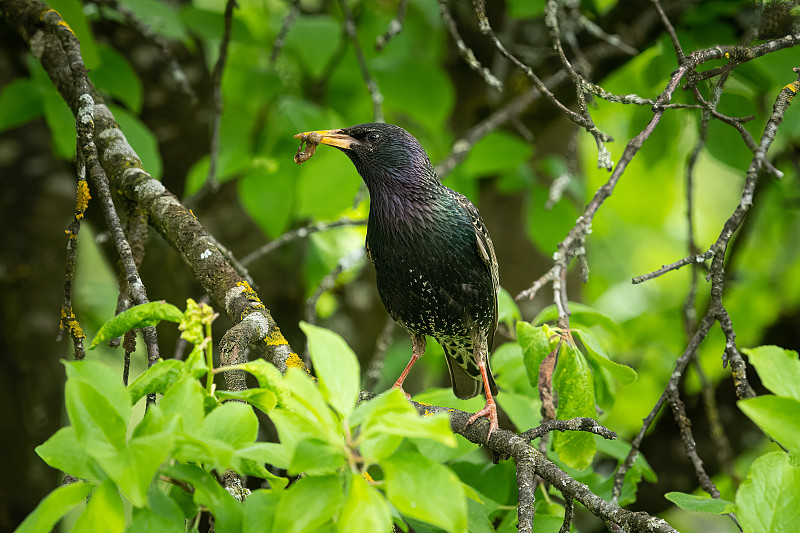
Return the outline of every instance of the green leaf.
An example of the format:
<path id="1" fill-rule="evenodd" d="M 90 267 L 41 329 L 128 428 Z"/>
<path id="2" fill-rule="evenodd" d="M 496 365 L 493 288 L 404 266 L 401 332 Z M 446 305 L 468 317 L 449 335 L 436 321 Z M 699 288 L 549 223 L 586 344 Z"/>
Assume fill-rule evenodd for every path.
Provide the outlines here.
<path id="1" fill-rule="evenodd" d="M 619 324 L 610 318 L 589 306 L 576 302 L 569 302 L 570 316 L 570 323 L 573 325 L 581 325 L 587 327 L 599 326 L 611 333 L 617 334 L 620 330 Z M 540 311 L 532 321 L 531 319 L 531 324 L 539 324 L 550 321 L 555 321 L 558 317 L 558 312 L 555 305 L 549 305 Z"/>
<path id="2" fill-rule="evenodd" d="M 52 531 L 57 522 L 68 512 L 75 507 L 83 503 L 96 484 L 79 482 L 57 488 L 45 497 L 15 531 L 15 533 L 34 533 Z"/>
<path id="3" fill-rule="evenodd" d="M 538 426 L 541 422 L 541 402 L 538 398 L 509 391 L 503 390 L 502 394 L 498 395 L 496 399 L 498 404 L 520 432 Z"/>
<path id="4" fill-rule="evenodd" d="M 439 527 L 447 531 L 465 532 L 467 524 L 467 507 L 463 487 L 459 479 L 449 468 L 434 462 L 414 452 L 401 452 L 381 461 L 380 465 L 384 472 L 387 497 L 394 506 L 403 514 Z"/>
<path id="5" fill-rule="evenodd" d="M 775 346 L 761 346 L 754 348 L 746 348 L 741 351 L 748 356 L 750 362 L 757 370 L 763 384 L 773 393 L 780 396 L 784 396 L 800 400 L 800 360 L 798 360 L 798 353 L 792 350 L 788 350 Z"/>
<path id="6" fill-rule="evenodd" d="M 147 496 L 149 488 L 159 468 L 172 454 L 174 446 L 174 438 L 170 433 L 164 432 L 132 438 L 126 449 L 114 454 L 106 454 L 101 450 L 94 456 L 109 476 L 135 507 L 142 507 L 147 505 Z"/>
<path id="7" fill-rule="evenodd" d="M 522 316 L 520 311 L 515 301 L 505 288 L 500 287 L 498 294 L 498 322 L 503 323 L 508 325 L 510 329 L 513 328 L 516 321 L 521 320 Z"/>
<path id="8" fill-rule="evenodd" d="M 164 474 L 175 479 L 186 482 L 194 488 L 194 502 L 207 508 L 214 517 L 216 530 L 227 532 L 242 531 L 242 505 L 222 487 L 215 477 L 198 466 L 183 464 L 175 464 L 164 469 Z"/>
<path id="9" fill-rule="evenodd" d="M 229 367 L 225 367 L 226 370 L 231 369 L 241 369 L 247 371 L 255 377 L 259 384 L 259 388 L 271 390 L 275 393 L 279 402 L 284 400 L 287 393 L 283 380 L 283 375 L 275 366 L 263 359 L 258 359 L 246 362 Z"/>
<path id="10" fill-rule="evenodd" d="M 593 380 L 587 362 L 573 346 L 564 343 L 560 352 L 554 378 L 554 387 L 558 396 L 557 419 L 566 420 L 578 417 L 596 417 Z M 594 435 L 586 432 L 578 431 L 557 432 L 554 436 L 554 448 L 562 461 L 571 467 L 580 470 L 589 467 L 596 450 Z"/>
<path id="11" fill-rule="evenodd" d="M 796 455 L 800 455 L 800 401 L 793 398 L 789 398 L 778 396 L 766 395 L 759 397 L 737 401 L 738 405 L 743 412 L 767 433 Z"/>
<path id="12" fill-rule="evenodd" d="M 158 301 L 134 306 L 108 320 L 99 330 L 92 341 L 90 349 L 94 349 L 100 342 L 116 338 L 133 329 L 157 325 L 163 320 L 179 323 L 183 316 L 183 312 L 176 307 L 163 301 Z"/>
<path id="13" fill-rule="evenodd" d="M 529 382 L 531 386 L 538 390 L 538 382 L 539 368 L 543 360 L 548 356 L 551 351 L 549 339 L 544 327 L 535 327 L 525 321 L 521 321 L 516 323 L 517 341 L 522 348 L 523 352 L 523 358 Z"/>
<path id="14" fill-rule="evenodd" d="M 142 21 L 146 26 L 168 38 L 179 41 L 184 41 L 187 37 L 184 25 L 180 18 L 179 13 L 172 9 L 169 4 L 165 4 L 157 0 L 123 0 L 122 4 L 131 9 Z"/>
<path id="15" fill-rule="evenodd" d="M 286 38 L 285 45 L 286 51 L 296 54 L 299 58 L 305 69 L 312 79 L 320 76 L 335 54 L 337 49 L 336 43 L 342 38 L 341 24 L 328 15 L 307 16 L 299 17 Z M 328 45 L 321 47 L 308 45 L 315 42 L 324 42 Z"/>
<path id="16" fill-rule="evenodd" d="M 337 531 L 344 533 L 355 531 L 384 532 L 391 531 L 392 523 L 390 512 L 387 503 L 382 495 L 375 487 L 368 484 L 364 477 L 347 472 L 350 481 L 348 493 L 337 523 Z"/>
<path id="17" fill-rule="evenodd" d="M 392 444 L 397 445 L 400 441 L 394 440 L 386 441 L 385 437 L 392 436 L 432 440 L 450 447 L 456 447 L 456 441 L 449 424 L 449 418 L 443 413 L 430 416 L 420 416 L 398 389 L 392 389 L 358 406 L 350 421 L 351 425 L 361 424 L 360 432 L 358 440 L 366 450 L 389 452 Z M 366 451 L 362 450 L 366 457 L 380 458 L 380 456 L 372 456 Z"/>
<path id="18" fill-rule="evenodd" d="M 170 359 L 166 360 L 160 360 L 137 377 L 133 382 L 128 385 L 128 389 L 133 405 L 146 395 L 152 393 L 159 393 L 164 394 L 168 388 L 172 386 L 180 376 L 185 366 L 185 362 L 175 359 Z"/>
<path id="19" fill-rule="evenodd" d="M 745 532 L 792 533 L 796 531 L 800 516 L 800 468 L 794 465 L 790 457 L 782 451 L 763 455 L 752 463 L 747 478 L 736 493 L 737 516 Z"/>
<path id="20" fill-rule="evenodd" d="M 68 105 L 61 97 L 55 88 L 51 86 L 46 89 L 43 96 L 43 107 L 45 119 L 50 130 L 53 144 L 54 153 L 58 157 L 71 160 L 75 155 L 76 143 L 76 136 L 75 119 Z"/>
<path id="21" fill-rule="evenodd" d="M 266 236 L 273 239 L 279 236 L 288 229 L 294 204 L 295 191 L 297 187 L 294 174 L 281 168 L 281 163 L 274 161 L 266 161 L 250 170 L 236 182 L 239 200 L 251 218 L 255 221 Z M 282 163 L 287 165 L 294 162 Z"/>
<path id="22" fill-rule="evenodd" d="M 294 452 L 287 471 L 297 474 L 302 472 L 312 475 L 323 475 L 337 473 L 346 463 L 346 456 L 343 446 L 332 444 L 324 440 L 316 438 L 306 438 L 298 441 L 294 447 Z"/>
<path id="23" fill-rule="evenodd" d="M 269 413 L 277 404 L 277 399 L 275 394 L 272 390 L 260 388 L 254 388 L 241 391 L 236 391 L 218 390 L 216 393 L 220 399 L 232 399 L 244 401 L 264 412 Z"/>
<path id="24" fill-rule="evenodd" d="M 277 507 L 283 491 L 258 489 L 253 491 L 247 498 L 244 503 L 243 516 L 243 533 L 270 533 L 273 531 L 271 518 L 278 514 Z"/>
<path id="25" fill-rule="evenodd" d="M 513 169 L 526 162 L 533 152 L 532 146 L 518 136 L 498 130 L 488 134 L 475 144 L 463 164 L 464 170 L 467 174 L 477 177 L 504 172 Z"/>
<path id="26" fill-rule="evenodd" d="M 357 357 L 340 336 L 326 329 L 303 322 L 299 325 L 307 336 L 310 357 L 320 385 L 320 389 L 323 395 L 333 408 L 343 416 L 347 416 L 353 411 L 359 392 L 360 375 Z"/>
<path id="27" fill-rule="evenodd" d="M 707 496 L 701 496 L 679 492 L 669 492 L 665 494 L 665 498 L 684 510 L 716 514 L 721 514 L 732 513 L 736 511 L 736 505 L 732 502 Z"/>
<path id="28" fill-rule="evenodd" d="M 0 92 L 0 131 L 4 131 L 26 123 L 42 114 L 43 110 L 42 90 L 39 85 L 30 79 L 18 78 L 7 84 Z"/>
<path id="29" fill-rule="evenodd" d="M 160 485 L 152 483 L 148 495 L 148 505 L 143 508 L 133 508 L 132 513 L 132 518 L 128 533 L 147 533 L 151 532 L 168 533 L 185 533 L 184 514 L 177 502 L 164 493 Z"/>
<path id="30" fill-rule="evenodd" d="M 316 531 L 326 524 L 330 522 L 339 510 L 343 499 L 343 487 L 338 475 L 307 476 L 299 480 L 283 492 L 278 506 L 279 512 L 274 515 L 272 530 L 284 533 L 295 533 Z"/>
<path id="31" fill-rule="evenodd" d="M 206 417 L 203 426 L 203 435 L 208 437 L 222 440 L 236 447 L 254 442 L 258 433 L 258 420 L 250 405 L 237 402 L 226 402 L 215 409 Z"/>
<path id="32" fill-rule="evenodd" d="M 51 467 L 81 479 L 93 480 L 98 478 L 98 472 L 96 462 L 83 450 L 76 437 L 74 427 L 68 426 L 60 429 L 46 441 L 35 449 L 36 453 Z"/>
<path id="33" fill-rule="evenodd" d="M 586 353 L 587 357 L 609 372 L 613 376 L 623 385 L 631 385 L 637 378 L 637 374 L 635 370 L 625 365 L 620 364 L 610 360 L 597 339 L 590 332 L 576 329 L 573 331 L 581 340 L 586 348 Z"/>
<path id="34" fill-rule="evenodd" d="M 114 98 L 126 105 L 130 111 L 137 114 L 141 112 L 143 96 L 142 84 L 138 76 L 127 60 L 114 49 L 106 45 L 99 45 L 98 50 L 101 63 L 99 67 L 91 70 L 89 76 L 98 89 L 106 91 Z"/>
<path id="35" fill-rule="evenodd" d="M 100 392 L 89 384 L 79 380 L 69 379 L 66 384 L 65 400 L 67 413 L 74 428 L 77 439 L 85 450 L 91 454 L 98 452 L 102 449 L 109 448 L 120 450 L 125 446 L 128 418 L 122 416 Z"/>
<path id="36" fill-rule="evenodd" d="M 77 520 L 71 531 L 75 533 L 94 533 L 100 531 L 111 533 L 124 531 L 126 523 L 122 500 L 116 486 L 113 481 L 106 479 L 93 493 L 86 507 Z"/>

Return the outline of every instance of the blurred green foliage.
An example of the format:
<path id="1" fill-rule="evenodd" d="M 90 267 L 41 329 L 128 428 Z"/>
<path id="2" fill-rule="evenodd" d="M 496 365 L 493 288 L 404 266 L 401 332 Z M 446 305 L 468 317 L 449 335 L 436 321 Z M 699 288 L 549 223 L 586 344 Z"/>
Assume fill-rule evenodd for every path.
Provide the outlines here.
<path id="1" fill-rule="evenodd" d="M 688 255 L 686 162 L 700 137 L 700 110 L 675 108 L 666 113 L 594 220 L 586 244 L 590 273 L 587 285 L 570 284 L 570 297 L 592 307 L 571 304 L 578 345 L 563 348 L 555 375 L 559 417 L 594 416 L 621 437 L 609 443 L 584 433 L 558 434 L 546 444 L 551 458 L 602 497 L 610 499 L 612 475 L 606 465 L 624 460 L 631 440 L 661 394 L 687 341 L 680 316 L 691 281 L 688 267 L 637 286 L 630 279 Z M 243 213 L 268 241 L 307 223 L 366 216 L 368 199 L 350 162 L 335 150 L 322 149 L 301 168 L 292 162 L 297 132 L 373 121 L 372 103 L 336 2 L 304 1 L 283 42 L 278 41 L 291 2 L 239 0 L 222 83 L 223 108 L 216 176 L 222 185 L 232 181 Z M 255 492 L 239 518 L 245 523 L 280 506 L 307 511 L 308 494 L 329 494 L 332 507 L 316 509 L 318 518 L 358 518 L 383 527 L 397 510 L 422 532 L 430 524 L 447 529 L 512 530 L 516 516 L 503 506 L 515 505 L 513 469 L 507 462 L 492 466 L 460 436 L 453 448 L 424 437 L 368 445 L 386 465 L 385 492 L 348 473 L 346 498 L 336 469 L 345 453 L 312 440 L 321 471 L 279 495 Z M 460 61 L 433 0 L 410 0 L 401 31 L 380 52 L 373 46 L 397 12 L 395 2 L 352 2 L 358 38 L 369 71 L 380 88 L 385 119 L 408 129 L 422 142 L 435 164 L 447 157 L 464 131 L 506 101 L 471 71 L 454 67 Z M 445 181 L 480 204 L 482 189 L 522 198 L 514 227 L 490 227 L 492 234 L 519 233 L 529 249 L 549 259 L 608 173 L 597 169 L 597 148 L 592 137 L 579 131 L 577 156 L 566 148 L 571 134 L 552 142 L 554 127 L 542 128 L 525 116 L 532 142 L 510 125 L 482 137 Z M 768 157 L 785 175 L 781 181 L 763 175 L 743 234 L 733 240 L 723 302 L 731 315 L 740 347 L 767 343 L 770 329 L 783 320 L 795 325 L 800 303 L 800 217 L 796 155 L 800 139 L 800 110 L 790 107 Z M 80 38 L 85 65 L 148 172 L 160 179 L 164 167 L 159 136 L 140 120 L 148 88 L 130 59 L 92 34 L 101 16 L 98 7 L 73 0 L 50 0 Z M 492 362 L 502 392 L 496 400 L 520 432 L 539 423 L 538 366 L 555 345 L 544 322 L 555 318 L 550 308 L 531 322 L 505 293 L 499 313 L 512 337 L 496 341 Z M 732 127 L 713 120 L 693 173 L 693 239 L 701 251 L 707 250 L 736 206 L 752 154 Z M 224 1 L 196 0 L 177 6 L 153 0 L 119 0 L 157 34 L 201 55 L 209 72 L 214 68 L 222 37 Z M 28 79 L 16 79 L 0 90 L 0 131 L 43 117 L 51 130 L 53 153 L 68 160 L 75 156 L 74 119 L 37 61 L 30 56 Z M 797 50 L 788 48 L 735 68 L 726 86 L 718 111 L 738 117 L 753 115 L 744 125 L 757 143 L 778 90 L 794 78 Z M 739 456 L 734 472 L 714 477 L 726 500 L 735 502 L 745 528 L 758 529 L 753 499 L 789 494 L 797 502 L 797 485 L 759 485 L 778 473 L 796 479 L 795 463 L 772 447 L 753 445 Z M 677 65 L 670 40 L 663 32 L 627 61 L 619 61 L 599 83 L 610 92 L 656 99 Z M 700 2 L 674 21 L 684 50 L 739 42 L 742 32 L 735 17 L 745 17 L 752 1 Z M 83 233 L 75 302 L 92 331 L 113 313 L 115 280 L 87 234 Z M 296 270 L 302 274 L 303 295 L 308 297 L 345 254 L 363 245 L 364 228 L 344 228 L 312 235 Z M 149 492 L 147 483 L 123 488 L 136 507 L 151 502 L 154 516 L 134 515 L 134 521 L 156 520 L 204 505 L 227 512 L 205 471 L 185 467 L 172 473 L 205 489 L 183 506 L 164 503 L 165 492 Z M 767 430 L 785 434 L 790 451 L 795 452 L 797 432 L 785 410 L 795 411 L 798 397 L 770 388 L 774 369 L 756 365 L 759 377 L 776 395 L 741 403 L 742 411 Z M 607 145 L 615 162 L 652 116 L 649 106 L 627 106 L 596 100 L 590 108 L 595 123 L 617 140 Z M 404 473 L 424 471 L 443 486 L 464 492 L 445 523 L 427 507 L 414 509 L 408 496 L 421 489 L 419 480 Z M 109 484 L 99 475 L 93 488 L 83 484 L 57 490 L 42 505 L 64 510 L 79 503 L 93 489 L 92 508 L 118 515 L 121 508 Z M 713 388 L 732 379 L 720 363 L 725 341 L 716 327 L 699 349 L 699 367 Z M 340 369 L 349 381 L 347 390 L 319 389 L 333 409 L 323 412 L 327 420 L 355 415 L 353 392 L 359 373 Z M 620 504 L 633 503 L 640 480 L 655 482 L 656 473 L 641 455 L 625 478 Z M 544 1 L 507 1 L 505 16 L 511 28 L 542 16 Z M 389 387 L 411 349 L 404 339 L 393 344 L 377 388 Z M 211 156 L 205 155 L 193 164 L 175 194 L 189 196 L 203 187 Z M 557 502 L 538 501 L 536 528 L 557 532 L 564 510 Z M 415 399 L 474 411 L 481 401 L 458 402 L 447 389 L 429 388 Z M 616 0 L 584 0 L 579 9 L 595 22 L 620 6 Z M 429 343 L 425 386 L 446 374 L 438 344 Z M 315 337 L 325 337 L 321 345 L 342 355 L 351 349 L 308 326 L 313 359 Z M 564 197 L 546 209 L 554 179 L 571 172 Z M 683 389 L 696 399 L 702 383 L 697 368 L 689 366 Z M 709 284 L 700 270 L 695 308 L 701 315 L 707 305 Z M 672 507 L 668 518 L 697 531 L 693 515 Z M 73 376 L 67 395 L 92 395 L 85 378 Z M 684 496 L 669 498 L 683 509 L 699 511 L 708 503 Z M 338 293 L 319 306 L 336 324 Z M 537 278 L 550 264 L 540 262 L 526 281 L 513 280 L 515 291 Z M 375 511 L 367 518 L 356 514 L 358 502 L 373 502 Z M 276 424 L 285 433 L 302 429 L 287 417 Z M 295 374 L 292 386 L 317 391 L 309 380 Z M 693 103 L 691 91 L 676 91 L 674 102 Z M 510 76 L 507 93 L 518 95 L 521 81 Z M 500 263 L 501 278 L 512 262 L 525 259 L 505 256 Z M 699 83 L 704 98 L 711 98 L 713 81 Z M 714 518 L 714 528 L 734 528 L 723 518 Z M 493 56 L 483 48 L 485 66 L 494 67 Z M 102 10 L 102 16 L 123 21 L 113 10 Z M 111 401 L 108 416 L 122 411 Z M 276 531 L 286 526 L 278 516 Z M 353 270 L 368 268 L 363 260 Z"/>

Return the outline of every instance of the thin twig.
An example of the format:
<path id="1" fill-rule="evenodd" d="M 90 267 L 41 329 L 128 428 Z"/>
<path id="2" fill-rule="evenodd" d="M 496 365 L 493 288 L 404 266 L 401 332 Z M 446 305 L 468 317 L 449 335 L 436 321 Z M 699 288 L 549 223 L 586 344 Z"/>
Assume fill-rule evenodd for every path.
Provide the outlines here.
<path id="1" fill-rule="evenodd" d="M 272 252 L 276 249 L 294 240 L 305 238 L 314 233 L 322 231 L 327 231 L 338 227 L 366 225 L 366 220 L 353 220 L 346 217 L 332 222 L 319 222 L 287 232 L 275 239 L 255 250 L 246 256 L 240 261 L 242 265 L 248 266 L 255 260 Z"/>
<path id="2" fill-rule="evenodd" d="M 403 21 L 408 2 L 408 0 L 399 0 L 396 15 L 389 24 L 386 31 L 383 35 L 377 37 L 375 46 L 378 51 L 382 50 L 392 38 L 401 32 L 403 28 Z"/>
<path id="3" fill-rule="evenodd" d="M 212 72 L 213 98 L 214 103 L 209 154 L 209 167 L 206 179 L 203 185 L 186 203 L 195 204 L 207 195 L 212 194 L 218 190 L 220 185 L 217 173 L 217 169 L 220 147 L 220 134 L 221 118 L 223 110 L 222 79 L 228 55 L 228 50 L 232 32 L 233 9 L 237 6 L 236 0 L 227 0 L 225 9 L 223 35 L 220 45 L 218 57 Z"/>
<path id="4" fill-rule="evenodd" d="M 277 60 L 277 58 L 285 43 L 286 37 L 300 12 L 300 0 L 293 0 L 289 11 L 284 18 L 279 32 L 274 41 L 270 57 L 270 62 L 273 63 Z"/>
<path id="5" fill-rule="evenodd" d="M 530 429 L 520 434 L 521 437 L 527 440 L 533 440 L 541 437 L 552 431 L 582 431 L 592 433 L 601 436 L 606 439 L 613 440 L 617 439 L 617 434 L 600 424 L 594 419 L 586 417 L 578 417 L 568 420 L 545 420 L 540 425 L 535 428 Z"/>
<path id="6" fill-rule="evenodd" d="M 353 47 L 362 76 L 369 92 L 373 106 L 373 116 L 374 122 L 384 122 L 384 117 L 382 109 L 383 97 L 377 83 L 371 75 L 369 71 L 363 51 L 359 43 L 355 24 L 351 10 L 346 0 L 338 0 L 345 18 L 344 25 L 345 31 L 349 38 Z"/>
<path id="7" fill-rule="evenodd" d="M 451 36 L 457 47 L 462 58 L 469 67 L 480 75 L 488 85 L 495 88 L 499 91 L 503 91 L 503 83 L 492 74 L 490 70 L 482 65 L 477 59 L 473 51 L 465 44 L 458 31 L 455 21 L 450 12 L 447 4 L 447 0 L 439 0 L 439 4 L 441 16 L 446 25 Z"/>

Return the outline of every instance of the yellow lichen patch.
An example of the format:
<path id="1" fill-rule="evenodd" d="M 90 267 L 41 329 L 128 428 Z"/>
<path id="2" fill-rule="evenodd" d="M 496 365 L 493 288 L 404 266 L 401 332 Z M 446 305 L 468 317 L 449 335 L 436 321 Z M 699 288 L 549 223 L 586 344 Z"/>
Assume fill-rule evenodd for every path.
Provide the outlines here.
<path id="1" fill-rule="evenodd" d="M 61 330 L 65 329 L 69 331 L 72 338 L 77 339 L 85 339 L 86 335 L 84 334 L 80 325 L 71 309 L 67 310 L 62 308 L 61 315 Z"/>
<path id="2" fill-rule="evenodd" d="M 65 21 L 62 20 L 58 22 L 57 25 L 63 27 L 69 31 L 73 36 L 75 35 L 73 30 L 71 28 Z"/>
<path id="3" fill-rule="evenodd" d="M 725 58 L 730 58 L 730 53 L 726 52 L 724 55 Z"/>
<path id="4" fill-rule="evenodd" d="M 87 208 L 91 196 L 89 191 L 88 184 L 85 180 L 78 180 L 77 191 L 75 217 L 78 220 L 82 219 Z"/>
<path id="5" fill-rule="evenodd" d="M 790 83 L 783 87 L 783 89 L 787 89 L 791 91 L 795 95 L 798 91 L 798 85 L 800 85 L 800 82 L 796 81 L 791 83 Z"/>
<path id="6" fill-rule="evenodd" d="M 309 372 L 308 368 L 306 366 L 300 357 L 296 353 L 291 353 L 286 360 L 286 364 L 287 368 L 290 367 L 298 368 Z"/>
<path id="7" fill-rule="evenodd" d="M 236 285 L 243 288 L 242 294 L 253 304 L 248 308 L 244 310 L 239 319 L 242 320 L 255 309 L 267 309 L 260 300 L 256 292 L 252 288 L 247 281 L 239 281 Z"/>
<path id="8" fill-rule="evenodd" d="M 362 477 L 369 483 L 374 483 L 375 481 L 367 471 L 363 471 L 362 473 Z"/>
<path id="9" fill-rule="evenodd" d="M 270 332 L 264 339 L 267 344 L 271 346 L 285 345 L 289 343 L 283 336 L 281 332 L 276 328 L 272 328 Z"/>

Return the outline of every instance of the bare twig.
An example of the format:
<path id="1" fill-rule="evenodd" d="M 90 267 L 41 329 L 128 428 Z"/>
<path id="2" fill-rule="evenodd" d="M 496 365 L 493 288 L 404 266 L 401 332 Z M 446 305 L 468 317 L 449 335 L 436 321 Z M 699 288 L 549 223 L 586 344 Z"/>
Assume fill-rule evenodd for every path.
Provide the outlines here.
<path id="1" fill-rule="evenodd" d="M 382 109 L 383 97 L 377 83 L 371 75 L 369 71 L 363 51 L 359 43 L 355 24 L 351 10 L 346 0 L 339 0 L 339 4 L 345 17 L 344 25 L 345 31 L 349 38 L 353 47 L 363 79 L 369 92 L 373 106 L 373 114 L 374 122 L 384 122 L 384 117 Z"/>
<path id="2" fill-rule="evenodd" d="M 286 37 L 300 12 L 300 0 L 292 0 L 291 6 L 289 11 L 284 18 L 279 32 L 274 41 L 270 57 L 270 62 L 273 63 L 277 60 L 277 58 L 285 43 Z"/>
<path id="3" fill-rule="evenodd" d="M 479 74 L 489 86 L 496 88 L 499 92 L 503 90 L 503 83 L 493 75 L 489 69 L 485 67 L 478 61 L 473 52 L 464 42 L 459 33 L 455 21 L 450 12 L 447 4 L 447 0 L 439 0 L 439 4 L 441 16 L 447 27 L 453 40 L 457 47 L 462 58 L 470 68 Z"/>
<path id="4" fill-rule="evenodd" d="M 325 231 L 339 227 L 365 225 L 367 220 L 352 220 L 346 217 L 332 222 L 322 222 L 316 223 L 287 232 L 279 237 L 255 250 L 241 260 L 242 265 L 248 266 L 257 259 L 294 240 L 305 238 L 316 232 Z"/>
<path id="5" fill-rule="evenodd" d="M 236 0 L 227 0 L 224 16 L 224 22 L 223 37 L 220 44 L 219 55 L 212 72 L 213 98 L 214 103 L 209 156 L 209 167 L 206 179 L 203 185 L 191 198 L 187 200 L 187 204 L 195 204 L 207 195 L 216 192 L 220 186 L 217 174 L 217 169 L 220 146 L 220 128 L 223 109 L 222 85 L 222 79 L 227 59 L 232 30 L 233 10 L 237 5 Z"/>
<path id="6" fill-rule="evenodd" d="M 541 437 L 552 431 L 583 431 L 599 435 L 606 439 L 613 440 L 617 439 L 617 434 L 600 424 L 594 419 L 586 417 L 580 417 L 567 420 L 545 420 L 540 425 L 535 428 L 530 429 L 519 435 L 526 440 L 533 440 Z"/>
<path id="7" fill-rule="evenodd" d="M 377 37 L 375 46 L 377 50 L 381 51 L 391 39 L 402 31 L 403 26 L 403 22 L 408 0 L 399 0 L 397 9 L 397 13 L 390 23 L 386 31 L 383 35 Z"/>

